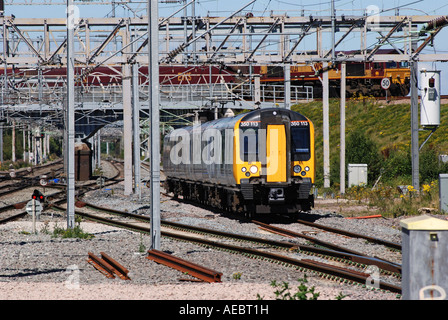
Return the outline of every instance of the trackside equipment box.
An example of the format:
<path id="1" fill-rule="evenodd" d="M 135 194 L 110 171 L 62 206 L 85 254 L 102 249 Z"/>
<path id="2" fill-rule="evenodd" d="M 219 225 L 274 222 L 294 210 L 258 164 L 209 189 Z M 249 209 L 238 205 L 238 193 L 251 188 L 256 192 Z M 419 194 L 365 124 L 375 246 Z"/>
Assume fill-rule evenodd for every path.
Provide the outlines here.
<path id="1" fill-rule="evenodd" d="M 402 234 L 402 295 L 404 300 L 447 300 L 448 286 L 448 265 L 446 260 L 448 256 L 448 221 L 431 217 L 427 215 L 423 215 L 407 219 L 401 220 Z"/>
<path id="2" fill-rule="evenodd" d="M 367 185 L 368 180 L 367 175 L 368 177 L 368 165 L 366 164 L 348 164 L 348 185 L 349 187 L 356 186 Z"/>
<path id="3" fill-rule="evenodd" d="M 439 193 L 440 207 L 440 211 L 445 212 L 443 213 L 448 213 L 448 174 L 439 174 Z"/>

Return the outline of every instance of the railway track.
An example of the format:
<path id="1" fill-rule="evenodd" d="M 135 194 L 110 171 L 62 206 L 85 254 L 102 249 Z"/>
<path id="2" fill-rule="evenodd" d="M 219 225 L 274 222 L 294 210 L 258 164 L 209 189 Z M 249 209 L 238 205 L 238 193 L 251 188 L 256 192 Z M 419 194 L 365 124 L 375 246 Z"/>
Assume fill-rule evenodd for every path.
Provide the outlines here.
<path id="1" fill-rule="evenodd" d="M 61 169 L 60 167 L 62 160 L 47 164 L 46 164 L 41 167 L 35 167 L 33 171 L 23 170 L 19 177 L 14 178 L 15 182 L 12 184 L 8 183 L 12 180 L 8 180 L 6 185 L 0 185 L 0 198 L 4 198 L 10 196 L 14 193 L 25 190 L 35 187 L 40 187 L 39 180 L 43 173 L 44 174 L 53 173 Z M 3 213 L 0 217 L 0 224 L 19 219 L 24 217 L 28 214 L 26 210 L 23 210 L 28 200 L 18 202 L 0 207 L 0 213 Z M 44 188 L 47 190 L 45 193 L 46 198 L 51 200 L 44 203 L 44 210 L 56 204 L 63 204 L 66 200 L 66 188 L 65 184 L 57 184 L 53 185 L 49 185 Z M 76 187 L 77 195 L 78 197 L 90 191 L 100 188 L 102 186 L 98 186 L 96 181 L 89 181 L 89 182 L 81 184 Z M 110 162 L 116 168 L 116 174 L 110 178 L 107 179 L 103 187 L 106 187 L 117 183 L 121 181 L 120 175 L 122 170 L 116 166 L 114 162 Z M 47 192 L 49 190 L 57 190 L 54 192 Z M 25 177 L 26 175 L 34 174 L 32 176 Z M 29 194 L 31 194 L 31 189 L 30 189 Z"/>
<path id="2" fill-rule="evenodd" d="M 319 224 L 303 220 L 298 219 L 294 222 L 333 233 L 350 237 L 364 239 L 371 243 L 379 244 L 392 249 L 401 251 L 402 248 L 400 244 L 382 239 L 348 231 Z M 272 231 L 286 236 L 298 237 L 302 237 L 311 240 L 315 238 L 289 230 L 282 228 L 278 228 L 273 226 L 256 220 L 252 220 L 252 222 Z M 329 247 L 332 244 L 328 244 Z"/>
<path id="3" fill-rule="evenodd" d="M 382 272 L 395 274 L 395 276 L 401 276 L 401 266 L 393 262 L 376 257 L 365 260 L 366 255 L 362 253 L 346 248 L 339 246 L 327 241 L 322 241 L 315 237 L 309 236 L 303 233 L 296 232 L 282 228 L 275 227 L 268 223 L 260 222 L 262 221 L 250 220 L 245 218 L 246 222 L 254 223 L 260 226 L 260 228 L 267 230 L 270 232 L 293 238 L 302 238 L 313 243 L 317 246 L 326 248 L 324 249 L 313 249 L 317 247 L 310 247 L 309 251 L 313 250 L 317 251 L 331 249 L 327 253 L 315 252 L 315 254 L 320 254 L 323 256 L 332 256 L 338 259 L 346 259 L 354 263 L 358 263 L 367 264 L 360 261 L 369 261 L 369 259 L 377 259 L 369 264 L 382 265 Z M 366 235 L 332 227 L 295 218 L 291 219 L 291 217 L 276 216 L 276 222 L 285 218 L 286 223 L 296 223 L 342 236 L 359 239 L 363 239 L 370 243 L 384 246 L 387 249 L 398 252 L 401 252 L 401 245 L 397 243 Z M 196 206 L 207 208 L 209 208 L 209 206 L 196 203 L 195 201 L 183 200 L 177 198 L 176 201 L 190 203 Z M 171 197 L 170 195 L 165 193 L 166 197 Z M 346 256 L 340 254 L 345 252 Z M 266 218 L 270 221 L 270 216 Z M 349 253 L 351 256 L 347 256 Z"/>
<path id="4" fill-rule="evenodd" d="M 399 274 L 401 268 L 394 264 L 379 259 L 351 253 L 300 245 L 292 242 L 273 240 L 231 233 L 210 229 L 198 227 L 167 221 L 162 221 L 163 228 L 161 232 L 162 236 L 182 241 L 192 242 L 204 246 L 227 251 L 288 266 L 293 267 L 301 271 L 311 271 L 322 277 L 337 281 L 365 285 L 371 280 L 371 275 L 365 272 L 308 259 L 298 259 L 293 255 L 304 252 L 311 255 L 328 256 L 339 263 L 348 261 L 358 266 L 375 265 L 390 273 Z M 79 201 L 76 206 L 96 211 L 95 214 L 77 210 L 76 214 L 86 219 L 143 233 L 151 233 L 148 225 L 149 217 L 143 216 L 106 208 Z M 399 286 L 381 281 L 378 285 L 379 289 L 385 290 L 396 293 L 402 293 Z M 123 218 L 138 221 L 132 223 L 110 218 L 110 214 L 117 215 Z M 225 241 L 215 239 L 216 237 L 225 238 Z M 280 248 L 283 253 L 277 253 Z M 65 209 L 59 206 L 60 211 Z"/>
<path id="5" fill-rule="evenodd" d="M 295 268 L 302 271 L 310 271 L 322 277 L 337 281 L 351 283 L 363 286 L 370 286 L 371 275 L 364 270 L 366 266 L 372 265 L 379 266 L 383 272 L 399 277 L 400 272 L 400 266 L 377 258 L 368 257 L 357 252 L 351 252 L 345 248 L 331 248 L 329 243 L 307 240 L 314 243 L 318 246 L 302 245 L 290 240 L 286 241 L 273 240 L 230 233 L 209 229 L 189 226 L 169 221 L 162 221 L 163 228 L 162 236 L 182 241 L 190 242 L 207 247 L 244 255 L 256 259 L 261 259 Z M 87 213 L 77 209 L 76 214 L 91 220 L 143 233 L 150 233 L 148 216 L 134 215 L 122 211 L 109 209 L 106 217 L 97 214 Z M 2 223 L 23 217 L 27 214 L 26 211 L 17 212 L 24 203 L 9 204 L 0 208 L 0 212 L 15 212 L 15 214 L 0 221 Z M 65 210 L 61 205 L 65 202 L 65 190 L 56 190 L 51 206 L 56 209 Z M 401 293 L 401 288 L 397 285 L 382 281 L 377 285 L 379 289 L 396 293 Z M 79 197 L 84 193 L 98 188 L 95 180 L 77 188 Z M 319 258 L 323 257 L 328 260 L 332 260 L 331 264 L 306 258 L 298 259 L 298 254 L 314 255 Z M 135 223 L 124 222 L 116 219 L 110 219 L 110 212 L 126 219 L 139 220 Z M 87 206 L 105 212 L 106 208 L 99 207 L 79 201 L 77 207 Z M 119 182 L 120 169 L 117 169 L 117 175 L 107 181 L 105 185 Z"/>

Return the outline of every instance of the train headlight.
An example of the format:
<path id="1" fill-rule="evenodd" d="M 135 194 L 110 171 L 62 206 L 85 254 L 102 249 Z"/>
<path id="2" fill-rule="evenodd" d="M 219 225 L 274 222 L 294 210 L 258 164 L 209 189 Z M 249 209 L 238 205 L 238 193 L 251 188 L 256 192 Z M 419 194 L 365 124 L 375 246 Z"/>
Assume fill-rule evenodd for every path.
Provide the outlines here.
<path id="1" fill-rule="evenodd" d="M 309 170 L 310 172 L 310 168 L 307 166 L 303 169 L 308 172 Z"/>
<path id="2" fill-rule="evenodd" d="M 296 165 L 293 167 L 293 171 L 296 173 L 300 173 L 300 172 L 302 169 L 300 165 Z"/>
<path id="3" fill-rule="evenodd" d="M 250 167 L 250 171 L 253 175 L 254 174 L 258 172 L 258 170 L 257 166 L 254 165 Z"/>
<path id="4" fill-rule="evenodd" d="M 247 170 L 247 168 L 246 167 L 242 167 L 241 170 L 242 172 L 246 172 Z"/>

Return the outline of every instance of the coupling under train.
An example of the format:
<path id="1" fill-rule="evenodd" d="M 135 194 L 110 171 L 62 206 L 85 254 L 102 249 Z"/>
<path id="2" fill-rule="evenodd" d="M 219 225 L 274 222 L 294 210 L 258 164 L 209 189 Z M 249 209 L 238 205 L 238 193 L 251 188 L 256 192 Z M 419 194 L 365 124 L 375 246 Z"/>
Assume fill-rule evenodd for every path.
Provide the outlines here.
<path id="1" fill-rule="evenodd" d="M 163 154 L 163 167 L 166 178 L 164 186 L 168 193 L 227 211 L 247 215 L 280 213 L 291 214 L 310 210 L 314 205 L 314 197 L 310 193 L 315 180 L 314 127 L 312 122 L 302 114 L 287 109 L 273 108 L 262 108 L 232 117 L 219 119 L 192 126 L 175 129 L 164 137 Z"/>

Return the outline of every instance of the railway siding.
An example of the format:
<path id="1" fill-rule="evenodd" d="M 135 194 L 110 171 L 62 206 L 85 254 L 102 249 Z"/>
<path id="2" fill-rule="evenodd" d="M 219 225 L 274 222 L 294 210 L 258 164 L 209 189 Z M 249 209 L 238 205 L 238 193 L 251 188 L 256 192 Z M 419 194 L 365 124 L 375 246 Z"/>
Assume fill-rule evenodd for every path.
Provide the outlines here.
<path id="1" fill-rule="evenodd" d="M 224 286 L 236 286 L 246 293 L 235 297 L 238 291 L 234 289 L 230 292 L 215 292 L 210 297 L 220 298 L 224 296 L 240 299 L 255 299 L 258 293 L 266 299 L 274 299 L 273 288 L 268 285 L 273 281 L 283 281 L 294 284 L 306 274 L 311 285 L 315 285 L 322 299 L 334 299 L 340 292 L 348 299 L 397 299 L 396 293 L 382 290 L 368 290 L 363 283 L 356 285 L 345 283 L 334 276 L 311 271 L 307 266 L 285 267 L 295 260 L 310 264 L 309 260 L 317 261 L 323 267 L 330 264 L 335 264 L 349 273 L 365 273 L 366 266 L 349 265 L 337 259 L 324 259 L 320 256 L 296 251 L 299 246 L 305 247 L 311 245 L 307 239 L 293 239 L 269 232 L 252 223 L 192 205 L 182 201 L 177 201 L 162 195 L 161 207 L 163 220 L 175 224 L 187 224 L 195 226 L 198 233 L 200 227 L 239 234 L 246 239 L 252 237 L 266 239 L 275 243 L 282 243 L 281 250 L 271 245 L 259 244 L 241 239 L 237 242 L 219 238 L 215 235 L 208 237 L 211 242 L 225 242 L 232 243 L 247 250 L 244 255 L 237 255 L 226 250 L 217 250 L 211 247 L 185 241 L 179 241 L 169 237 L 162 237 L 162 250 L 182 259 L 222 272 L 221 281 Z M 141 233 L 84 220 L 80 222 L 81 229 L 94 235 L 90 240 L 53 238 L 51 231 L 55 226 L 64 227 L 66 222 L 64 211 L 57 210 L 56 206 L 45 209 L 37 226 L 38 233 L 35 235 L 28 232 L 31 228 L 31 220 L 29 216 L 0 225 L 0 231 L 2 242 L 0 282 L 15 283 L 34 283 L 36 287 L 50 283 L 54 286 L 65 286 L 68 279 L 77 274 L 81 288 L 92 285 L 99 286 L 112 286 L 120 279 L 108 279 L 87 263 L 86 258 L 87 252 L 106 252 L 125 265 L 132 280 L 126 282 L 133 294 L 136 290 L 135 285 L 146 292 L 151 292 L 153 286 L 176 285 L 176 293 L 191 289 L 192 281 L 183 281 L 179 272 L 153 262 L 146 259 L 146 251 L 149 247 L 149 237 Z M 146 193 L 140 201 L 136 196 L 123 196 L 123 186 L 119 183 L 113 186 L 114 193 L 97 190 L 87 192 L 83 198 L 84 202 L 94 202 L 100 205 L 140 215 L 148 210 Z M 356 226 L 372 228 L 365 223 L 379 223 L 372 221 L 347 220 L 329 212 L 320 212 L 316 209 L 311 216 L 315 222 L 329 224 L 333 221 L 342 222 L 349 229 L 354 230 Z M 276 254 L 291 260 L 278 263 L 269 263 L 263 259 L 254 257 L 257 251 Z M 384 246 L 368 243 L 364 240 L 351 240 L 350 247 L 356 251 L 362 251 L 367 248 L 378 247 L 384 252 Z M 289 222 L 280 225 L 285 228 L 310 232 L 311 227 Z M 330 236 L 331 232 L 321 231 L 312 231 L 311 236 Z M 392 228 L 396 222 L 385 220 L 378 220 L 386 228 Z M 333 235 L 330 241 L 347 241 L 347 236 Z M 218 284 L 205 284 L 203 291 L 210 290 Z M 385 274 L 379 275 L 383 281 L 389 281 L 389 276 Z M 114 220 L 125 221 L 130 219 L 116 216 Z M 52 296 L 50 292 L 39 292 L 47 297 Z M 264 287 L 257 292 L 245 288 L 259 288 Z M 149 226 L 148 222 L 139 222 L 141 226 Z M 81 291 L 73 292 L 74 296 L 78 296 Z M 389 249 L 390 254 L 400 254 Z M 94 290 L 88 294 L 94 297 Z M 116 294 L 112 288 L 110 295 Z M 89 210 L 85 207 L 76 210 Z M 165 293 L 169 300 L 170 293 Z M 199 232 L 196 237 L 201 238 Z"/>

